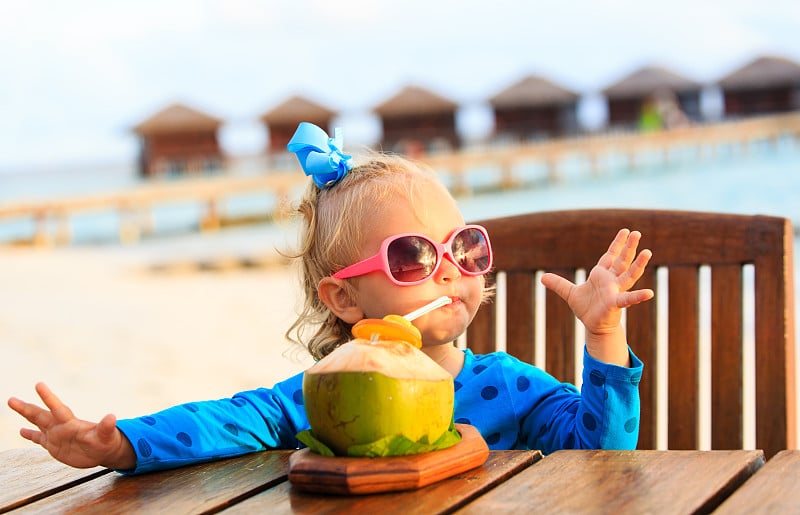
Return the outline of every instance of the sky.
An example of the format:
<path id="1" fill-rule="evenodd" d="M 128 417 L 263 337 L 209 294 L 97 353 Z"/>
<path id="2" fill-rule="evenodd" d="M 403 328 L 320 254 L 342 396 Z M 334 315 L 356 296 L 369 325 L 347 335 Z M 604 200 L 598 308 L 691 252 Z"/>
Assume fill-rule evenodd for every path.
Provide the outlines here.
<path id="1" fill-rule="evenodd" d="M 0 173 L 80 164 L 134 162 L 138 144 L 130 128 L 172 102 L 181 102 L 226 121 L 219 136 L 229 154 L 255 154 L 265 147 L 265 132 L 257 118 L 296 93 L 341 113 L 334 122 L 344 128 L 346 143 L 370 144 L 379 137 L 379 123 L 370 110 L 410 83 L 425 87 L 460 104 L 458 127 L 464 137 L 482 137 L 492 130 L 485 100 L 527 75 L 538 74 L 581 94 L 585 125 L 599 124 L 603 115 L 597 92 L 643 65 L 662 65 L 701 83 L 710 83 L 762 54 L 779 55 L 800 62 L 800 2 L 793 0 L 421 0 L 385 1 L 353 0 L 143 0 L 120 2 L 85 0 L 0 0 Z"/>

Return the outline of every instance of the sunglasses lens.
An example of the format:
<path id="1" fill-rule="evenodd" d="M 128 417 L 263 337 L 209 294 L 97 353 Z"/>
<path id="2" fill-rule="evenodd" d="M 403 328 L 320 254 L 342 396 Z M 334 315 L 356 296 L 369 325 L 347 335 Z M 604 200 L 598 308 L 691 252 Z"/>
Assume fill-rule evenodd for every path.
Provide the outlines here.
<path id="1" fill-rule="evenodd" d="M 406 236 L 395 240 L 390 243 L 387 250 L 387 256 L 391 274 L 397 281 L 409 283 L 424 279 L 430 275 L 435 267 L 437 259 L 437 252 L 435 247 L 426 239 L 414 236 Z"/>
<path id="2" fill-rule="evenodd" d="M 488 271 L 489 265 L 489 246 L 486 238 L 480 230 L 473 228 L 467 228 L 454 235 L 452 246 L 452 254 L 457 264 L 465 271 L 471 273 L 482 273 Z"/>

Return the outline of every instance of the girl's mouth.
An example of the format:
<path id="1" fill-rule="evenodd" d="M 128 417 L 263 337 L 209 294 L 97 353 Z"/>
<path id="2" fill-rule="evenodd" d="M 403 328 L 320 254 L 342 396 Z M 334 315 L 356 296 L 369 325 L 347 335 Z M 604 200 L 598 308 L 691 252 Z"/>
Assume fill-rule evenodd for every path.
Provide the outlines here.
<path id="1" fill-rule="evenodd" d="M 447 305 L 453 301 L 451 297 L 446 296 L 442 296 L 425 305 L 403 316 L 409 322 L 429 312 Z"/>
<path id="2" fill-rule="evenodd" d="M 449 306 L 453 306 L 457 305 L 461 303 L 461 301 L 460 297 L 456 296 L 451 296 L 449 297 L 451 301 Z"/>

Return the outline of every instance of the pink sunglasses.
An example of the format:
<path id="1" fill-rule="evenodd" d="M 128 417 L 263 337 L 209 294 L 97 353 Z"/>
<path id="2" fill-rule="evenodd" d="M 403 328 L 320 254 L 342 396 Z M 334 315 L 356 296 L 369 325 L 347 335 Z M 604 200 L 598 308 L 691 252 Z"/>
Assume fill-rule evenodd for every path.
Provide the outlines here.
<path id="1" fill-rule="evenodd" d="M 421 234 L 407 233 L 390 236 L 382 242 L 379 252 L 371 257 L 349 266 L 335 273 L 332 277 L 342 279 L 363 275 L 376 271 L 383 271 L 394 284 L 404 286 L 420 284 L 433 276 L 441 264 L 442 258 L 447 257 L 464 274 L 470 276 L 484 275 L 492 268 L 492 253 L 489 238 L 485 228 L 478 225 L 467 225 L 455 229 L 446 242 L 438 243 Z"/>

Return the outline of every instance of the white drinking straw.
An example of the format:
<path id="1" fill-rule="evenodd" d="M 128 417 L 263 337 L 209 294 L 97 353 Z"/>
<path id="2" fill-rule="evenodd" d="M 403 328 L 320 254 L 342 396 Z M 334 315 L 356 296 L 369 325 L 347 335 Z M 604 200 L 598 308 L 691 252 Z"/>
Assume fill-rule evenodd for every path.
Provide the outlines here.
<path id="1" fill-rule="evenodd" d="M 407 321 L 411 321 L 433 310 L 451 303 L 452 299 L 447 296 L 441 296 L 428 304 L 421 307 L 403 316 Z"/>

